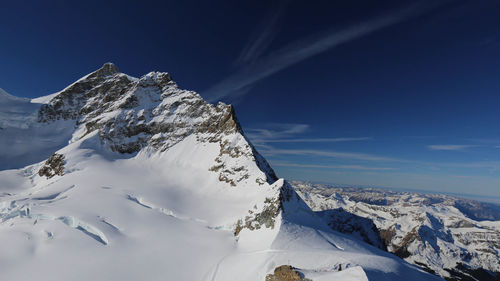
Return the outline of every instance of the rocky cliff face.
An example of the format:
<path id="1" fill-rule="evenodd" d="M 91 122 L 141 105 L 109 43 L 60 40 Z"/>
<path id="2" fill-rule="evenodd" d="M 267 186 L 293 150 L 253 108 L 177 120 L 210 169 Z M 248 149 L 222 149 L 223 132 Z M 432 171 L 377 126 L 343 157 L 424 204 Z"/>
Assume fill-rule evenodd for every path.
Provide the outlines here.
<path id="1" fill-rule="evenodd" d="M 442 195 L 430 195 L 405 192 L 384 191 L 375 189 L 347 188 L 340 188 L 324 185 L 317 185 L 300 182 L 292 182 L 293 186 L 314 211 L 318 211 L 334 230 L 358 236 L 362 240 L 382 249 L 386 249 L 404 259 L 449 280 L 498 280 L 500 276 L 500 222 L 484 221 L 494 215 L 495 207 L 470 200 Z M 469 213 L 477 214 L 472 218 L 463 213 L 467 211 L 464 206 L 473 208 Z M 483 220 L 477 219 L 480 214 L 484 215 Z M 457 206 L 463 206 L 460 210 Z"/>
<path id="2" fill-rule="evenodd" d="M 39 109 L 38 122 L 49 123 L 59 120 L 74 120 L 77 128 L 71 141 L 76 141 L 96 130 L 102 142 L 112 150 L 121 153 L 135 153 L 146 147 L 164 151 L 191 135 L 196 135 L 199 140 L 220 143 L 220 154 L 211 170 L 220 174 L 220 179 L 233 185 L 249 177 L 243 166 L 231 166 L 227 158 L 249 157 L 253 159 L 267 176 L 258 182 L 274 182 L 277 178 L 265 159 L 261 157 L 249 142 L 239 147 L 223 137 L 236 133 L 244 135 L 232 106 L 219 103 L 215 106 L 206 102 L 195 92 L 179 89 L 168 73 L 152 72 L 137 79 L 119 72 L 117 67 L 109 62 L 98 70 L 84 77 L 63 90 Z"/>

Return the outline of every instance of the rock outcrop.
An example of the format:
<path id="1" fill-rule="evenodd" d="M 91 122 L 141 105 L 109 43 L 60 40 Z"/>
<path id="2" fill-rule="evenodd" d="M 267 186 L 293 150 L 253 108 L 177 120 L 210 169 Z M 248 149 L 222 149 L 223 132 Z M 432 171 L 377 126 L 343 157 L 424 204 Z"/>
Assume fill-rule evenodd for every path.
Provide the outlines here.
<path id="1" fill-rule="evenodd" d="M 304 279 L 302 274 L 290 265 L 283 265 L 275 268 L 273 274 L 268 274 L 266 277 L 265 281 L 312 281 L 309 279 L 305 278 Z"/>
<path id="2" fill-rule="evenodd" d="M 55 153 L 55 154 L 51 155 L 49 158 L 39 170 L 37 174 L 41 177 L 45 176 L 48 179 L 54 177 L 55 175 L 62 176 L 64 173 L 64 155 Z"/>

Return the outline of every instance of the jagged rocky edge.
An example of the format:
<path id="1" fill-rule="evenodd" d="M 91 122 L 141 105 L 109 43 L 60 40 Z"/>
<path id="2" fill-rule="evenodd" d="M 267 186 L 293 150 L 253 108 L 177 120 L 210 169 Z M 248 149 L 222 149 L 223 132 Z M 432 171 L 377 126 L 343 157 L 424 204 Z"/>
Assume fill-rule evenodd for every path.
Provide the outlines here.
<path id="1" fill-rule="evenodd" d="M 106 63 L 98 70 L 80 79 L 60 92 L 40 108 L 38 115 L 38 122 L 47 123 L 63 120 L 75 120 L 76 130 L 71 141 L 74 142 L 97 130 L 100 141 L 111 150 L 123 154 L 135 153 L 146 147 L 159 151 L 164 151 L 191 135 L 196 135 L 198 141 L 203 142 L 219 143 L 220 151 L 215 160 L 215 165 L 208 169 L 219 174 L 219 180 L 233 186 L 249 177 L 247 167 L 236 164 L 239 157 L 246 157 L 252 160 L 263 173 L 265 177 L 257 177 L 254 182 L 260 186 L 267 182 L 272 188 L 276 188 L 276 196 L 266 198 L 262 207 L 258 210 L 248 210 L 248 215 L 234 223 L 234 236 L 238 235 L 242 229 L 256 230 L 263 227 L 274 228 L 276 219 L 284 210 L 284 202 L 290 202 L 292 197 L 299 198 L 291 186 L 285 181 L 276 182 L 278 179 L 270 166 L 246 137 L 234 111 L 234 107 L 220 102 L 215 106 L 206 102 L 196 92 L 179 89 L 168 73 L 158 72 L 151 72 L 138 79 L 119 72 L 118 68 L 113 63 Z M 230 137 L 235 134 L 240 135 L 243 140 L 235 144 Z"/>

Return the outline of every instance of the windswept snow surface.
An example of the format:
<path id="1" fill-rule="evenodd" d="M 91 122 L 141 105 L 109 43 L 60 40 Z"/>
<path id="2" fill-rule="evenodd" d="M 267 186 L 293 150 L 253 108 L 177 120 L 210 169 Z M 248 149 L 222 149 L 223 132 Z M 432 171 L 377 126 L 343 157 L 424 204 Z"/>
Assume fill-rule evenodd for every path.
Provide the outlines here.
<path id="1" fill-rule="evenodd" d="M 90 130 L 81 119 L 56 119 L 52 122 L 34 123 L 28 131 L 39 125 L 42 130 L 53 129 L 52 150 L 46 145 L 39 149 L 51 153 L 18 169 L 5 169 L 6 163 L 0 170 L 0 239 L 2 246 L 0 253 L 0 280 L 262 280 L 278 266 L 289 263 L 311 280 L 437 280 L 435 276 L 426 273 L 388 253 L 331 230 L 304 202 L 285 180 L 269 180 L 272 172 L 263 158 L 254 151 L 230 115 L 223 115 L 226 105 L 207 106 L 192 93 L 181 92 L 168 83 L 164 101 L 151 104 L 132 104 L 154 114 L 161 112 L 148 106 L 159 106 L 167 111 L 165 116 L 153 116 L 175 125 L 193 110 L 182 101 L 191 102 L 196 107 L 203 106 L 212 112 L 207 118 L 219 117 L 222 132 L 215 141 L 212 133 L 215 129 L 204 121 L 205 111 L 191 123 L 183 123 L 183 135 L 166 127 L 160 138 L 171 142 L 159 149 L 147 143 L 157 144 L 155 136 L 149 139 L 143 134 L 144 142 L 139 150 L 130 154 L 114 152 L 102 137 L 113 136 L 113 118 L 131 126 L 131 122 L 149 122 L 148 117 L 141 119 L 118 119 L 132 114 L 134 109 L 105 105 L 114 111 L 112 118 L 105 110 L 92 106 L 94 118 L 112 131 Z M 52 152 L 64 155 L 64 175 L 48 178 L 37 173 Z M 134 83 L 154 82 L 154 73 L 139 80 L 128 79 Z M 114 143 L 128 143 L 123 133 Z M 35 143 L 44 138 L 35 134 L 30 142 Z M 80 79 L 92 79 L 97 75 L 93 74 Z M 206 126 L 201 130 L 193 130 L 194 126 Z M 108 76 L 103 83 L 114 83 Z M 38 148 L 26 148 L 30 154 Z M 228 124 L 239 130 L 228 129 Z M 177 106 L 167 104 L 169 99 Z M 0 135 L 7 136 L 5 128 Z M 81 87 L 73 83 L 72 89 Z M 4 147 L 0 153 L 8 154 Z M 168 74 L 157 74 L 164 78 Z"/>

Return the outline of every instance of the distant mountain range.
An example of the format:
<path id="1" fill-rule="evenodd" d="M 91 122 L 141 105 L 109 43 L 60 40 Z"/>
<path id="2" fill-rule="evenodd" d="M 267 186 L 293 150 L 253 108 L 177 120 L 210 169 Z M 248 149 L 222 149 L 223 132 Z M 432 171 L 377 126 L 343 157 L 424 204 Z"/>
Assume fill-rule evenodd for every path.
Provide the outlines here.
<path id="1" fill-rule="evenodd" d="M 340 187 L 296 181 L 290 183 L 307 204 L 328 223 L 331 228 L 340 232 L 352 235 L 360 240 L 393 253 L 407 261 L 419 266 L 428 271 L 449 280 L 500 280 L 500 206 L 446 195 L 391 191 L 372 188 Z"/>

